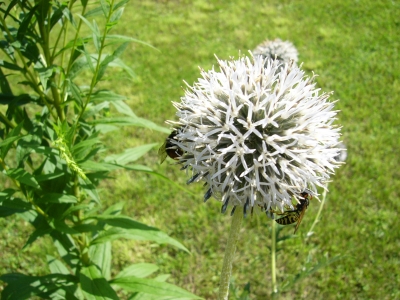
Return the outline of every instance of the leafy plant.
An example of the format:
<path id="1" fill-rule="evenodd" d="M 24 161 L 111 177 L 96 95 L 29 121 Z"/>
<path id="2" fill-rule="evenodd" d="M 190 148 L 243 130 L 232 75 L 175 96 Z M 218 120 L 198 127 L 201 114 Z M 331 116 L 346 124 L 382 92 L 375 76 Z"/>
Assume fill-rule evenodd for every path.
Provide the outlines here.
<path id="1" fill-rule="evenodd" d="M 134 162 L 158 144 L 148 144 L 126 150 L 121 154 L 104 155 L 106 149 L 101 139 L 102 134 L 126 125 L 138 126 L 167 133 L 168 129 L 136 116 L 125 102 L 126 98 L 102 87 L 102 82 L 110 68 L 115 67 L 124 70 L 129 78 L 134 78 L 134 72 L 119 59 L 129 42 L 141 42 L 132 38 L 110 33 L 121 18 L 127 0 L 117 1 L 100 0 L 99 5 L 89 10 L 89 1 L 53 1 L 43 0 L 32 1 L 12 0 L 8 6 L 0 2 L 0 25 L 3 35 L 0 45 L 5 59 L 0 60 L 0 74 L 1 102 L 3 106 L 0 110 L 0 168 L 7 181 L 0 195 L 0 216 L 4 218 L 16 214 L 33 226 L 33 230 L 26 242 L 25 248 L 47 234 L 51 237 L 60 257 L 46 256 L 50 273 L 43 276 L 32 276 L 18 273 L 2 274 L 0 279 L 7 284 L 1 295 L 1 299 L 27 299 L 34 295 L 42 298 L 67 299 L 118 299 L 117 290 L 122 289 L 132 293 L 134 300 L 147 295 L 160 299 L 164 297 L 183 298 L 198 298 L 192 294 L 165 281 L 167 277 L 163 275 L 148 279 L 159 268 L 152 264 L 136 264 L 128 267 L 111 279 L 111 269 L 112 241 L 120 238 L 151 241 L 170 244 L 184 251 L 188 251 L 184 246 L 161 231 L 141 223 L 121 214 L 123 204 L 117 203 L 103 210 L 97 186 L 112 170 L 123 169 L 156 173 L 147 167 Z M 89 27 L 90 35 L 84 36 L 84 26 Z M 118 116 L 111 116 L 112 107 L 118 112 Z"/>

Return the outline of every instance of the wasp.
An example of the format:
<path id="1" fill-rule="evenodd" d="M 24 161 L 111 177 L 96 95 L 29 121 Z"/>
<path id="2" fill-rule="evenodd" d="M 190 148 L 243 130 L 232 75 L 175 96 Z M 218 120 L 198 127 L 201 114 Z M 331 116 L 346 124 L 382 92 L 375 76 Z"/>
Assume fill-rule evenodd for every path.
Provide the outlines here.
<path id="1" fill-rule="evenodd" d="M 178 158 L 184 154 L 184 151 L 177 146 L 176 144 L 172 143 L 172 141 L 178 133 L 178 130 L 174 130 L 166 139 L 162 146 L 160 147 L 158 151 L 158 155 L 160 160 L 160 164 L 162 164 L 166 158 L 168 156 L 173 159 L 177 160 Z"/>
<path id="2" fill-rule="evenodd" d="M 278 224 L 285 225 L 293 224 L 293 223 L 297 222 L 295 227 L 294 234 L 295 234 L 304 216 L 306 209 L 308 208 L 309 202 L 312 198 L 312 193 L 310 190 L 306 189 L 300 194 L 301 198 L 300 201 L 296 206 L 294 210 L 286 211 L 279 215 L 284 215 L 283 217 L 275 220 Z"/>

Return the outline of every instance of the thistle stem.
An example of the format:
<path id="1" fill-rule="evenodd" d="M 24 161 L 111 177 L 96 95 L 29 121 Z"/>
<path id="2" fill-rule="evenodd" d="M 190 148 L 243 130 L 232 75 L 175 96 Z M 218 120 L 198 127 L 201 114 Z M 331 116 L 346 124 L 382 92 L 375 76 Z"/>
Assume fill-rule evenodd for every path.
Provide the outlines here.
<path id="1" fill-rule="evenodd" d="M 273 295 L 277 294 L 278 292 L 277 282 L 276 277 L 276 224 L 275 220 L 270 220 L 272 221 L 271 230 L 271 267 L 272 285 Z"/>
<path id="2" fill-rule="evenodd" d="M 229 286 L 232 268 L 233 260 L 236 248 L 236 244 L 239 236 L 239 233 L 243 216 L 243 212 L 237 209 L 232 217 L 232 221 L 231 226 L 224 257 L 223 265 L 221 273 L 219 290 L 218 299 L 221 300 L 227 300 L 229 293 Z"/>
<path id="3" fill-rule="evenodd" d="M 316 216 L 312 225 L 309 230 L 307 234 L 306 239 L 310 237 L 313 233 L 313 230 L 316 225 L 319 221 L 320 215 L 323 209 L 325 202 L 327 193 L 328 185 L 327 183 L 326 188 L 326 190 L 325 188 L 322 194 L 322 198 L 320 206 Z"/>

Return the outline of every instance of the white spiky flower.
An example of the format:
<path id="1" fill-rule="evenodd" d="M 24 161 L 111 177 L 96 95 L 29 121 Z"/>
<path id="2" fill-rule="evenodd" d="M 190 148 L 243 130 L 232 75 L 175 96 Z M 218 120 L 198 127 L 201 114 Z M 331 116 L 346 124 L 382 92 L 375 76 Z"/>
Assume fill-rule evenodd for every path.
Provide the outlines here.
<path id="1" fill-rule="evenodd" d="M 243 207 L 245 215 L 248 209 L 257 205 L 267 212 L 270 208 L 282 210 L 292 207 L 292 196 L 297 197 L 307 188 L 316 194 L 318 186 L 324 188 L 329 177 L 340 164 L 335 159 L 340 150 L 337 146 L 339 142 L 340 129 L 332 124 L 337 113 L 334 109 L 334 102 L 328 102 L 329 93 L 322 93 L 316 88 L 312 78 L 305 76 L 304 72 L 293 64 L 281 64 L 278 60 L 245 57 L 229 61 L 218 60 L 220 70 L 201 71 L 202 78 L 186 91 L 180 103 L 173 103 L 177 110 L 178 122 L 168 122 L 176 128 L 176 136 L 170 141 L 185 152 L 178 160 L 191 175 L 188 183 L 203 180 L 208 189 L 204 196 L 205 202 L 212 196 L 223 202 L 222 213 L 230 205 Z"/>
<path id="2" fill-rule="evenodd" d="M 288 41 L 283 41 L 279 39 L 274 40 L 267 40 L 257 46 L 253 51 L 253 55 L 256 56 L 260 55 L 264 58 L 276 59 L 280 61 L 285 63 L 289 63 L 292 61 L 297 64 L 298 58 L 298 51 L 292 43 Z"/>

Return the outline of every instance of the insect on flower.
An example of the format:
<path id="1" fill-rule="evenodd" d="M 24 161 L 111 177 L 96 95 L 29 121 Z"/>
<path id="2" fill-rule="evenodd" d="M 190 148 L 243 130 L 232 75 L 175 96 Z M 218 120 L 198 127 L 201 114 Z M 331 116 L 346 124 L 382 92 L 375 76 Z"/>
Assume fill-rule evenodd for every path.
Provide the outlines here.
<path id="1" fill-rule="evenodd" d="M 278 224 L 285 225 L 289 225 L 294 223 L 297 222 L 295 227 L 294 234 L 295 234 L 304 216 L 306 209 L 308 208 L 309 202 L 312 198 L 312 193 L 310 190 L 306 189 L 300 194 L 301 196 L 300 203 L 297 204 L 295 209 L 294 210 L 286 211 L 285 212 L 281 214 L 277 213 L 279 215 L 284 215 L 283 217 L 276 220 L 275 220 Z"/>
<path id="2" fill-rule="evenodd" d="M 172 159 L 176 160 L 185 153 L 175 144 L 171 141 L 174 140 L 176 135 L 178 134 L 178 130 L 174 130 L 166 139 L 162 146 L 160 147 L 158 151 L 158 155 L 160 160 L 160 164 L 162 164 L 168 155 Z"/>

